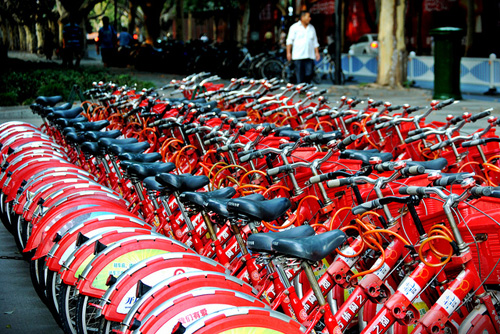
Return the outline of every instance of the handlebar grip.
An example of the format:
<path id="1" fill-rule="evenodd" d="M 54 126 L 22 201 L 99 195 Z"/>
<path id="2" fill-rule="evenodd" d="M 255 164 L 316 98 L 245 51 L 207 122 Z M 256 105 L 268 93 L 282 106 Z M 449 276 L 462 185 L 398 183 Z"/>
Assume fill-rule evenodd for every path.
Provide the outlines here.
<path id="1" fill-rule="evenodd" d="M 496 195 L 493 190 L 495 189 L 492 187 L 475 187 L 470 189 L 470 191 L 473 196 L 481 197 L 482 196 L 487 196 Z M 494 196 L 492 197 L 496 197 L 498 196 Z"/>
<path id="2" fill-rule="evenodd" d="M 313 143 L 317 141 L 321 141 L 323 138 L 323 134 L 321 133 L 314 133 L 314 134 L 303 137 L 303 141 L 307 143 Z"/>
<path id="3" fill-rule="evenodd" d="M 216 143 L 216 139 L 218 138 L 210 138 L 212 139 L 205 140 L 203 144 L 207 146 L 210 145 L 212 145 Z"/>
<path id="4" fill-rule="evenodd" d="M 350 118 L 349 118 L 344 121 L 346 125 L 347 124 L 351 124 L 351 123 L 359 121 L 360 118 L 358 116 L 354 116 Z"/>
<path id="5" fill-rule="evenodd" d="M 244 125 L 238 130 L 239 134 L 244 135 L 247 131 L 251 129 L 251 127 L 250 129 L 247 125 L 249 124 L 246 124 Z"/>
<path id="6" fill-rule="evenodd" d="M 372 119 L 368 121 L 367 120 L 366 125 L 370 126 L 375 124 L 376 122 L 377 124 L 377 119 Z"/>
<path id="7" fill-rule="evenodd" d="M 272 115 L 273 114 L 275 110 L 270 110 L 263 113 L 264 118 L 265 117 L 268 117 Z"/>
<path id="8" fill-rule="evenodd" d="M 442 146 L 442 141 L 441 143 L 439 143 L 432 145 L 429 149 L 431 150 L 429 151 L 434 151 L 440 149 L 441 144 Z"/>
<path id="9" fill-rule="evenodd" d="M 465 147 L 469 147 L 483 145 L 487 142 L 486 141 L 485 139 L 476 139 L 474 140 L 462 142 L 461 146 L 465 148 Z"/>
<path id="10" fill-rule="evenodd" d="M 242 162 L 246 162 L 246 161 L 258 158 L 263 158 L 264 156 L 264 154 L 260 151 L 256 151 L 254 152 L 241 157 L 240 160 Z"/>
<path id="11" fill-rule="evenodd" d="M 221 152 L 225 152 L 229 151 L 229 146 L 225 145 L 217 149 L 218 154 L 219 153 Z"/>
<path id="12" fill-rule="evenodd" d="M 328 174 L 322 174 L 320 175 L 314 176 L 309 179 L 309 183 L 314 184 L 322 182 L 328 180 L 329 178 Z"/>
<path id="13" fill-rule="evenodd" d="M 283 165 L 285 166 L 281 166 L 273 168 L 268 170 L 267 173 L 270 176 L 274 176 L 280 173 L 289 171 L 292 168 L 288 165 Z"/>
<path id="14" fill-rule="evenodd" d="M 256 150 L 252 150 L 248 151 L 241 151 L 237 153 L 237 157 L 241 159 L 243 156 L 248 155 L 252 153 L 256 152 Z"/>
<path id="15" fill-rule="evenodd" d="M 425 131 L 421 128 L 419 129 L 412 130 L 408 132 L 408 136 L 415 136 L 424 132 Z"/>
<path id="16" fill-rule="evenodd" d="M 326 91 L 328 90 L 324 89 L 322 90 L 321 90 L 315 93 L 314 96 L 315 97 L 322 95 L 328 92 Z"/>
<path id="17" fill-rule="evenodd" d="M 434 151 L 445 147 L 449 145 L 450 145 L 451 142 L 448 140 L 432 145 L 430 148 L 430 151 Z"/>
<path id="18" fill-rule="evenodd" d="M 399 194 L 404 195 L 418 195 L 420 196 L 425 195 L 425 189 L 424 187 L 410 186 L 408 187 L 403 187 L 399 188 Z"/>
<path id="19" fill-rule="evenodd" d="M 355 142 L 357 138 L 357 136 L 353 134 L 351 134 L 340 142 L 337 147 L 338 147 L 338 149 L 342 151 L 343 150 L 348 146 Z"/>
<path id="20" fill-rule="evenodd" d="M 248 154 L 240 157 L 240 162 L 248 162 L 246 161 L 250 160 L 250 158 L 251 154 Z"/>
<path id="21" fill-rule="evenodd" d="M 362 102 L 362 100 L 358 98 L 359 99 L 356 99 L 353 101 L 352 102 L 350 105 L 351 108 L 355 107 L 355 106 L 361 102 Z"/>
<path id="22" fill-rule="evenodd" d="M 393 171 L 394 169 L 394 163 L 392 162 L 385 162 L 378 164 L 374 166 L 374 169 L 379 172 L 389 171 Z"/>
<path id="23" fill-rule="evenodd" d="M 456 125 L 458 123 L 463 120 L 462 116 L 457 116 L 453 118 L 450 122 L 452 125 Z"/>
<path id="24" fill-rule="evenodd" d="M 270 134 L 276 127 L 276 125 L 274 124 L 268 124 L 270 125 L 266 125 L 264 129 L 261 133 L 262 136 L 266 136 Z"/>
<path id="25" fill-rule="evenodd" d="M 340 179 L 336 179 L 328 181 L 327 184 L 328 188 L 334 188 L 346 185 L 349 185 L 351 182 L 351 178 L 344 178 Z"/>
<path id="26" fill-rule="evenodd" d="M 440 109 L 449 105 L 453 103 L 456 100 L 453 98 L 451 98 L 444 101 L 442 101 L 437 105 L 435 107 L 435 109 Z"/>
<path id="27" fill-rule="evenodd" d="M 469 120 L 471 121 L 469 122 L 474 122 L 485 117 L 489 117 L 487 116 L 491 115 L 491 111 L 490 110 L 486 110 L 486 111 L 481 112 L 477 114 L 471 116 Z"/>
<path id="28" fill-rule="evenodd" d="M 419 106 L 413 106 L 415 107 L 411 107 L 406 110 L 406 112 L 408 115 L 412 113 L 421 109 L 423 108 Z"/>
<path id="29" fill-rule="evenodd" d="M 397 110 L 401 108 L 401 106 L 399 105 L 395 105 L 397 106 L 391 106 L 386 109 L 389 111 L 389 112 Z"/>
<path id="30" fill-rule="evenodd" d="M 422 133 L 411 137 L 409 137 L 405 139 L 405 143 L 411 143 L 425 138 L 426 136 L 426 134 L 424 133 Z"/>
<path id="31" fill-rule="evenodd" d="M 379 106 L 383 104 L 384 102 L 383 100 L 379 100 L 379 101 L 372 102 L 370 106 L 374 108 Z"/>
<path id="32" fill-rule="evenodd" d="M 354 207 L 351 211 L 354 215 L 358 215 L 376 208 L 380 208 L 382 206 L 380 203 L 379 199 L 375 199 L 375 200 L 364 203 Z"/>
<path id="33" fill-rule="evenodd" d="M 424 174 L 426 170 L 425 167 L 421 166 L 411 166 L 403 168 L 402 173 L 404 175 L 419 175 Z"/>

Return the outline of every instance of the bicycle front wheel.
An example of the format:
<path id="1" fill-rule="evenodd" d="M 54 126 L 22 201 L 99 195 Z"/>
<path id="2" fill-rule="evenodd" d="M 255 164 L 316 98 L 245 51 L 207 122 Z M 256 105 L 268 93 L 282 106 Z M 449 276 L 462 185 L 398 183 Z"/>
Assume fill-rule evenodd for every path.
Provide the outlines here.
<path id="1" fill-rule="evenodd" d="M 280 61 L 276 59 L 269 59 L 264 62 L 260 67 L 261 71 L 261 75 L 262 77 L 267 79 L 276 78 L 280 78 L 282 75 L 284 64 Z"/>

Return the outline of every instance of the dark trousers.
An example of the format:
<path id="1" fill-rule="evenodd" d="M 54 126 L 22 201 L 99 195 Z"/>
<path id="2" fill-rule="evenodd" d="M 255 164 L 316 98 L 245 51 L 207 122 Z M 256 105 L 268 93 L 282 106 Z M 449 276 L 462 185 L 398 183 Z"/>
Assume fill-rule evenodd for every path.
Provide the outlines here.
<path id="1" fill-rule="evenodd" d="M 81 49 L 78 47 L 67 47 L 63 49 L 62 60 L 63 58 L 63 65 L 66 66 L 73 66 L 73 59 L 75 59 L 75 66 L 78 67 L 80 63 L 81 57 Z"/>
<path id="2" fill-rule="evenodd" d="M 112 65 L 114 59 L 115 53 L 115 49 L 113 48 L 101 48 L 101 53 L 102 61 L 106 66 Z"/>
<path id="3" fill-rule="evenodd" d="M 299 60 L 294 60 L 296 79 L 297 77 L 297 84 L 300 83 L 311 83 L 312 78 L 314 73 L 314 60 L 310 59 L 301 59 Z"/>

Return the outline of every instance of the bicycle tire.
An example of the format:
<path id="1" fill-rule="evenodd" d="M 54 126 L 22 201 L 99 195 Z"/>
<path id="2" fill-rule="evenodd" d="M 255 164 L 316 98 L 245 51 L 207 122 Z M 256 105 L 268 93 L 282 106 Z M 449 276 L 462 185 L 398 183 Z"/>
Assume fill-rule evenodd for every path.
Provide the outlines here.
<path id="1" fill-rule="evenodd" d="M 15 221 L 15 235 L 14 233 L 16 244 L 24 260 L 30 261 L 34 254 L 34 251 L 25 252 L 24 250 L 26 246 L 31 230 L 31 223 L 26 221 L 20 214 Z"/>
<path id="2" fill-rule="evenodd" d="M 59 314 L 59 306 L 58 301 L 60 293 L 61 285 L 62 281 L 59 274 L 56 272 L 51 270 L 47 270 L 46 288 L 47 300 L 46 304 L 54 316 L 55 320 L 61 326 L 60 319 L 57 315 Z"/>
<path id="3" fill-rule="evenodd" d="M 84 295 L 79 295 L 76 308 L 76 330 L 78 334 L 83 334 L 98 333 L 100 329 L 101 320 L 95 316 L 99 310 L 94 305 L 99 303 L 99 298 L 91 297 Z"/>
<path id="4" fill-rule="evenodd" d="M 44 304 L 47 304 L 47 297 L 45 293 L 44 284 L 40 283 L 42 282 L 42 277 L 40 276 L 41 272 L 40 268 L 39 268 L 42 263 L 39 260 L 29 261 L 29 266 L 30 276 L 32 283 L 33 286 L 37 294 Z"/>
<path id="5" fill-rule="evenodd" d="M 262 59 L 252 59 L 248 69 L 248 75 L 253 78 L 256 79 L 260 79 L 259 75 L 260 75 L 259 65 L 261 60 Z"/>
<path id="6" fill-rule="evenodd" d="M 9 216 L 7 211 L 9 210 L 10 206 L 12 203 L 12 201 L 3 204 L 3 209 L 0 213 L 0 217 L 6 229 L 13 235 L 14 227 L 10 220 L 10 216 Z M 0 199 L 1 203 L 3 203 L 4 194 L 1 194 Z"/>
<path id="7" fill-rule="evenodd" d="M 76 286 L 69 285 L 62 283 L 61 285 L 59 297 L 59 314 L 61 326 L 65 334 L 77 334 L 76 327 L 76 308 L 77 304 L 78 292 Z"/>
<path id="8" fill-rule="evenodd" d="M 262 77 L 267 79 L 278 78 L 280 77 L 282 72 L 283 72 L 284 64 L 280 61 L 276 59 L 269 59 L 265 61 L 264 61 L 260 67 Z"/>

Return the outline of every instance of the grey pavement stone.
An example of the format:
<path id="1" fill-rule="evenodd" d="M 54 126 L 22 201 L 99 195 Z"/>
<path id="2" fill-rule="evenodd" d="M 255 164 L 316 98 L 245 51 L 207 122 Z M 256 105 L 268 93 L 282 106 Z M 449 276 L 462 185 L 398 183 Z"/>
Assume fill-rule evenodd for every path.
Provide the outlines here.
<path id="1" fill-rule="evenodd" d="M 63 332 L 57 324 L 46 306 L 39 298 L 32 285 L 29 273 L 29 267 L 28 263 L 20 259 L 21 255 L 16 246 L 12 235 L 0 223 L 0 324 L 0 333 L 5 334 L 31 334 L 35 333 L 46 334 L 57 334 Z"/>

